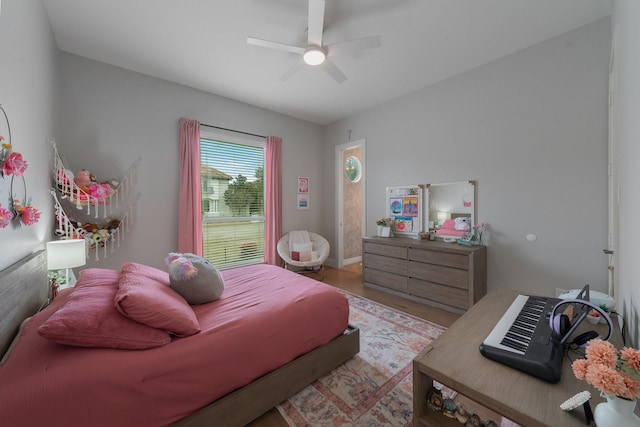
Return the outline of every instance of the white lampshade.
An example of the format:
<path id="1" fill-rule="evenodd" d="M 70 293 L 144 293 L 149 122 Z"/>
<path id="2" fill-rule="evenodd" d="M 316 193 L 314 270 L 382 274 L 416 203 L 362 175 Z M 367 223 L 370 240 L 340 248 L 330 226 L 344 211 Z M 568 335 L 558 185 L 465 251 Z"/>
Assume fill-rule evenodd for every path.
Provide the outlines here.
<path id="1" fill-rule="evenodd" d="M 324 52 L 321 48 L 317 47 L 313 47 L 306 50 L 303 56 L 303 61 L 309 65 L 321 65 L 324 61 L 326 56 Z"/>
<path id="2" fill-rule="evenodd" d="M 74 239 L 72 240 L 60 240 L 47 242 L 46 246 L 47 250 L 47 266 L 48 270 L 55 270 L 72 268 L 82 266 L 86 264 L 86 244 L 84 239 Z"/>
<path id="3" fill-rule="evenodd" d="M 450 219 L 450 215 L 448 212 L 440 211 L 437 214 L 437 216 L 438 220 L 443 221 L 449 219 Z"/>

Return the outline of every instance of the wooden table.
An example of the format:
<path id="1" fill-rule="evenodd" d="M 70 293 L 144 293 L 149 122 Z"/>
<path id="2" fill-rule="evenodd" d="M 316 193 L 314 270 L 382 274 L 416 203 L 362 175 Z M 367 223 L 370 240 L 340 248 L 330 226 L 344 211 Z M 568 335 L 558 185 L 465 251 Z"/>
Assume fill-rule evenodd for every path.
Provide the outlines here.
<path id="1" fill-rule="evenodd" d="M 565 357 L 562 377 L 559 383 L 552 384 L 481 356 L 479 346 L 497 323 L 518 293 L 526 293 L 508 289 L 495 289 L 483 298 L 458 320 L 444 333 L 415 358 L 413 364 L 413 387 L 414 426 L 433 426 L 456 427 L 461 426 L 457 421 L 427 407 L 427 398 L 430 394 L 435 380 L 464 395 L 471 404 L 466 407 L 482 415 L 482 409 L 499 414 L 525 427 L 546 426 L 560 427 L 569 426 L 586 426 L 583 407 L 570 412 L 562 411 L 558 405 L 584 389 L 592 393 L 591 408 L 603 400 L 595 388 L 583 381 L 576 379 L 571 369 L 571 361 L 582 357 L 569 351 L 570 360 Z M 584 330 L 598 329 L 603 336 L 606 332 L 606 325 L 592 325 L 585 321 L 574 335 Z M 621 349 L 622 339 L 616 322 L 612 342 Z M 500 419 L 494 419 L 499 425 Z"/>

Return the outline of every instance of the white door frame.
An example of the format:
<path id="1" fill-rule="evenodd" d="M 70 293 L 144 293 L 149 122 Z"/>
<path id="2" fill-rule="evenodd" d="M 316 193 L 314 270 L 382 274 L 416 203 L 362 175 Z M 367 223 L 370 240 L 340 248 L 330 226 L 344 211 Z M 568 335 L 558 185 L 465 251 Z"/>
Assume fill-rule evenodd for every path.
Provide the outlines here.
<path id="1" fill-rule="evenodd" d="M 617 50 L 619 34 L 619 27 L 615 27 L 613 33 L 610 57 L 609 82 L 608 133 L 608 242 L 607 247 L 609 260 L 608 271 L 609 269 L 608 288 L 608 293 L 615 298 L 616 294 L 615 273 L 619 257 L 614 256 L 618 253 L 619 233 L 619 220 L 618 222 L 619 208 L 618 161 L 618 114 L 617 110 L 618 98 L 618 65 Z"/>
<path id="2" fill-rule="evenodd" d="M 366 188 L 366 153 L 365 155 L 366 140 L 363 138 L 358 140 L 352 141 L 336 146 L 335 153 L 335 163 L 336 167 L 335 171 L 336 183 L 336 203 L 337 211 L 336 215 L 337 223 L 337 237 L 336 260 L 337 268 L 342 268 L 344 265 L 344 231 L 343 227 L 344 221 L 344 206 L 343 193 L 344 195 L 343 184 L 344 180 L 342 179 L 343 169 L 342 158 L 343 152 L 360 146 L 362 150 L 362 157 L 361 161 L 362 167 L 362 175 L 361 179 L 362 193 L 362 207 L 361 230 L 361 236 L 365 236 Z"/>

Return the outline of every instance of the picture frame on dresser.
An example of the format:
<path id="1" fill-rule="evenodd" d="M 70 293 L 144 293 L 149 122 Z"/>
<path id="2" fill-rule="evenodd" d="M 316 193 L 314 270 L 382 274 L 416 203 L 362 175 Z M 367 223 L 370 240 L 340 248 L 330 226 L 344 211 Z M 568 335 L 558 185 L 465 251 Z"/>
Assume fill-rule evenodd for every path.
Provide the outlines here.
<path id="1" fill-rule="evenodd" d="M 393 222 L 392 229 L 394 236 L 404 236 L 417 238 L 424 228 L 424 185 L 413 185 L 391 186 L 386 188 L 386 216 L 392 218 Z"/>

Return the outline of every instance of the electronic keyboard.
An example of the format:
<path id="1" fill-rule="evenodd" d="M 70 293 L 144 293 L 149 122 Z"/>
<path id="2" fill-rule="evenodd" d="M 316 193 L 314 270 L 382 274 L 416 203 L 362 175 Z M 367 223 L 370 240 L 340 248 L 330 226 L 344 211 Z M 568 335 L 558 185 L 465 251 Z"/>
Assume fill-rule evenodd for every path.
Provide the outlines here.
<path id="1" fill-rule="evenodd" d="M 483 356 L 551 383 L 560 381 L 565 350 L 560 338 L 551 329 L 549 325 L 549 315 L 553 308 L 560 300 L 556 298 L 550 298 L 522 295 L 518 295 L 487 337 L 480 346 L 479 350 Z"/>

